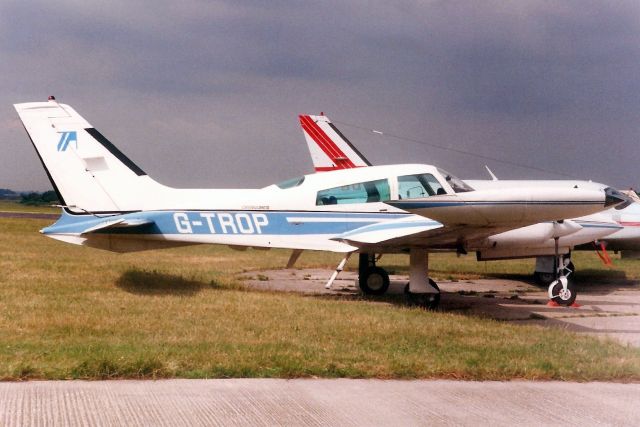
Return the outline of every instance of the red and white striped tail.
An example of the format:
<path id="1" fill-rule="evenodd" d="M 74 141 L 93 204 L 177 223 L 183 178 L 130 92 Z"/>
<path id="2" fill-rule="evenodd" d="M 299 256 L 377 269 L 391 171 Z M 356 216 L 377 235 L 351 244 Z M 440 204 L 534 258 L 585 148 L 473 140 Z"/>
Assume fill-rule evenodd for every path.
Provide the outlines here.
<path id="1" fill-rule="evenodd" d="M 372 165 L 330 121 L 327 116 L 321 115 L 300 115 L 299 118 L 312 159 L 314 167 L 316 172 L 328 171 L 368 166 Z"/>

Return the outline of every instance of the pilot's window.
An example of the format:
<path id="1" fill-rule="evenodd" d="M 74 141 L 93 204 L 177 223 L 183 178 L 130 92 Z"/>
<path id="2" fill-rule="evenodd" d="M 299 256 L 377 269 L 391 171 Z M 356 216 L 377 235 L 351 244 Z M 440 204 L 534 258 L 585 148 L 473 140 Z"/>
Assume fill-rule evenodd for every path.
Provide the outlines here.
<path id="1" fill-rule="evenodd" d="M 429 174 L 418 174 L 398 177 L 399 199 L 409 199 L 425 197 L 442 194 L 446 194 L 445 190 L 433 175 Z"/>
<path id="2" fill-rule="evenodd" d="M 348 204 L 377 202 L 390 200 L 390 189 L 387 179 L 353 184 L 319 191 L 317 194 L 316 205 Z"/>

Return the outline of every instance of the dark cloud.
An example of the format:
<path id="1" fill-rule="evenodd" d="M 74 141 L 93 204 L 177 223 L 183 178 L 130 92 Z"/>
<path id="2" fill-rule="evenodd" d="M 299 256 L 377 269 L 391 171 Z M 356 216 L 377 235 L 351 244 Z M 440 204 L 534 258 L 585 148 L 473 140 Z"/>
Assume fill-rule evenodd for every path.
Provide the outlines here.
<path id="1" fill-rule="evenodd" d="M 11 103 L 43 99 L 50 93 L 71 104 L 163 183 L 180 186 L 261 185 L 311 170 L 296 118 L 297 113 L 326 111 L 337 121 L 379 128 L 398 135 L 621 186 L 638 185 L 640 86 L 640 6 L 637 2 L 547 1 L 492 2 L 456 1 L 409 1 L 392 3 L 344 2 L 173 1 L 84 3 L 69 0 L 58 2 L 32 1 L 4 1 L 0 7 L 0 71 L 2 75 L 0 140 L 7 147 L 0 159 L 0 187 L 45 188 L 48 182 L 10 107 Z M 462 176 L 482 177 L 485 160 L 379 136 L 346 126 L 344 130 L 375 163 L 412 162 L 438 163 Z M 496 162 L 490 166 L 503 177 L 557 177 Z"/>

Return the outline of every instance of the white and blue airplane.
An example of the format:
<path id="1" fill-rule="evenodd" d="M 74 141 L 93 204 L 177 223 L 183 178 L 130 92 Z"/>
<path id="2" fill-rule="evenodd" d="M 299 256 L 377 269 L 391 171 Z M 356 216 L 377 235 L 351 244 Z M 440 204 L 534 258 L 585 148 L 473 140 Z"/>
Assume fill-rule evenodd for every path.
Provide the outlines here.
<path id="1" fill-rule="evenodd" d="M 507 231 L 488 237 L 486 242 L 475 247 L 477 259 L 482 261 L 524 258 L 536 258 L 536 267 L 534 277 L 538 282 L 548 285 L 552 284 L 557 277 L 559 270 L 561 276 L 571 274 L 575 269 L 571 260 L 571 249 L 593 249 L 594 242 L 599 247 L 614 251 L 623 250 L 640 250 L 640 200 L 634 193 L 629 195 L 629 201 L 603 212 L 563 221 L 563 226 L 553 222 L 545 222 Z M 322 112 L 320 115 L 300 115 L 299 120 L 316 172 L 322 172 L 367 167 L 372 165 Z M 465 183 L 477 190 L 500 190 L 515 191 L 522 186 L 541 185 L 578 185 L 577 181 L 568 180 L 560 181 L 542 181 L 498 180 L 489 169 L 493 180 L 464 180 Z M 422 190 L 419 188 L 409 188 L 406 196 L 420 196 L 412 193 Z"/>
<path id="2" fill-rule="evenodd" d="M 410 282 L 406 293 L 412 303 L 432 309 L 439 303 L 440 293 L 436 283 L 428 278 L 428 253 L 440 250 L 475 250 L 491 243 L 490 236 L 541 222 L 592 214 L 627 201 L 623 195 L 605 185 L 572 180 L 570 185 L 547 182 L 510 189 L 475 190 L 449 173 L 430 165 L 410 164 L 366 167 L 307 175 L 260 189 L 176 189 L 157 183 L 72 108 L 50 97 L 49 101 L 15 104 L 16 109 L 63 205 L 62 215 L 57 222 L 41 231 L 45 235 L 65 242 L 118 252 L 127 252 L 205 243 L 245 247 L 293 249 L 292 262 L 301 250 L 319 250 L 346 254 L 333 278 L 352 253 L 359 253 L 359 285 L 371 293 L 383 293 L 389 285 L 388 273 L 375 265 L 375 253 L 408 253 L 410 260 Z M 568 305 L 575 301 L 575 288 L 565 281 L 552 288 L 552 296 L 558 303 Z M 574 227 L 566 223 L 550 223 L 551 230 Z"/>

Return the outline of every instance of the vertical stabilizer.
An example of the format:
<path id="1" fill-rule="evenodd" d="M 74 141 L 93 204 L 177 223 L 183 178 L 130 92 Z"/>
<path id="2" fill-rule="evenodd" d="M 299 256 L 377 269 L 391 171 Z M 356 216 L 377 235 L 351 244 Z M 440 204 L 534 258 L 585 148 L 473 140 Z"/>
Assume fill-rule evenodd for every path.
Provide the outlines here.
<path id="1" fill-rule="evenodd" d="M 299 118 L 312 159 L 314 167 L 317 172 L 368 166 L 372 165 L 332 123 L 327 116 L 321 115 L 317 116 L 311 115 L 300 115 Z"/>
<path id="2" fill-rule="evenodd" d="M 75 212 L 120 212 L 140 209 L 140 201 L 144 195 L 163 186 L 150 179 L 145 173 L 72 108 L 64 104 L 59 104 L 52 96 L 48 102 L 23 103 L 14 105 L 58 195 L 62 203 Z"/>

